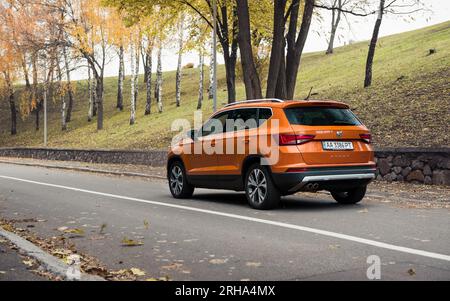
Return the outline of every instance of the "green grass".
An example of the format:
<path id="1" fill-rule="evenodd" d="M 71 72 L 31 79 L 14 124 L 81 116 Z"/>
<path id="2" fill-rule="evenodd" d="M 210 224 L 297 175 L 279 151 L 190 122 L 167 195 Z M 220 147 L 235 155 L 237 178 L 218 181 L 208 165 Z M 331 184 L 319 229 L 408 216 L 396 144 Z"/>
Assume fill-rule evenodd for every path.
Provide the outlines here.
<path id="1" fill-rule="evenodd" d="M 323 52 L 304 54 L 299 74 L 296 95 L 297 99 L 305 98 L 312 86 L 315 99 L 329 99 L 345 101 L 352 107 L 374 134 L 377 146 L 399 147 L 404 146 L 450 146 L 450 110 L 450 21 L 438 25 L 419 30 L 391 36 L 380 39 L 375 56 L 373 86 L 368 89 L 363 89 L 364 71 L 368 42 L 363 42 L 338 48 L 333 55 L 326 56 Z M 175 104 L 175 72 L 165 72 L 163 91 L 164 113 L 158 114 L 154 103 L 151 116 L 144 116 L 145 89 L 140 78 L 141 88 L 139 97 L 137 123 L 133 126 L 129 126 L 129 106 L 122 112 L 116 112 L 115 107 L 117 84 L 116 78 L 105 78 L 105 97 L 104 106 L 105 112 L 104 131 L 96 131 L 96 122 L 88 123 L 86 118 L 88 103 L 85 81 L 76 82 L 76 99 L 72 121 L 67 132 L 61 132 L 60 125 L 59 103 L 49 104 L 49 147 L 89 148 L 150 149 L 168 147 L 173 134 L 170 130 L 172 121 L 178 118 L 192 119 L 197 104 L 198 86 L 198 69 L 183 70 L 182 95 L 182 106 L 178 109 Z M 19 121 L 17 137 L 9 136 L 9 110 L 7 101 L 1 101 L 0 106 L 0 146 L 42 146 L 42 131 L 34 132 L 34 115 Z M 219 100 L 226 100 L 224 67 L 220 66 L 219 75 Z M 243 83 L 237 82 L 237 96 L 240 100 L 245 98 Z M 211 101 L 204 100 L 204 112 L 205 119 L 212 111 Z M 129 104 L 129 83 L 127 79 L 125 101 Z M 427 55 L 430 48 L 436 48 L 437 54 Z"/>

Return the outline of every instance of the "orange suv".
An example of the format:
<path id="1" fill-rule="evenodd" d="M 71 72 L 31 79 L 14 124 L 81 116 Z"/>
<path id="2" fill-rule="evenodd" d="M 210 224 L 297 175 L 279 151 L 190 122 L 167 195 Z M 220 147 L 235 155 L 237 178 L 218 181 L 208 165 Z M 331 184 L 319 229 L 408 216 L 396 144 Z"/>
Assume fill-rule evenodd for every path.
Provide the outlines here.
<path id="1" fill-rule="evenodd" d="M 174 198 L 190 198 L 196 188 L 221 189 L 239 191 L 245 191 L 250 206 L 256 209 L 271 209 L 278 205 L 281 197 L 303 191 L 315 192 L 323 190 L 330 192 L 336 201 L 342 204 L 354 204 L 360 202 L 365 196 L 367 185 L 375 178 L 376 170 L 370 132 L 350 110 L 347 104 L 331 101 L 283 101 L 275 99 L 265 99 L 240 102 L 229 105 L 217 112 L 198 130 L 190 131 L 187 136 L 174 143 L 169 153 L 167 167 L 170 190 Z"/>

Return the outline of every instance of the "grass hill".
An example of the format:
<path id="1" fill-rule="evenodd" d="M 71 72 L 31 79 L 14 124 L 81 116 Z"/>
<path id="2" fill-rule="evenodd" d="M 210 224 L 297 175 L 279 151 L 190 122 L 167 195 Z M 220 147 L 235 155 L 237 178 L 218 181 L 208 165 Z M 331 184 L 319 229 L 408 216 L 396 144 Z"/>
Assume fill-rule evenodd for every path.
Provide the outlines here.
<path id="1" fill-rule="evenodd" d="M 373 132 L 377 146 L 391 147 L 410 146 L 450 146 L 450 39 L 450 21 L 423 29 L 391 36 L 380 39 L 375 57 L 373 86 L 367 90 L 363 88 L 364 71 L 368 42 L 363 42 L 337 48 L 334 55 L 327 55 L 323 52 L 304 54 L 299 74 L 296 95 L 297 99 L 305 98 L 312 86 L 315 99 L 327 99 L 340 100 L 349 104 Z M 182 107 L 175 108 L 175 72 L 164 73 L 164 113 L 157 114 L 155 104 L 151 116 L 144 116 L 145 91 L 142 77 L 140 81 L 142 89 L 139 96 L 137 124 L 129 126 L 129 107 L 123 112 L 116 112 L 115 107 L 117 84 L 116 78 L 105 78 L 105 98 L 104 105 L 105 115 L 104 130 L 97 133 L 96 122 L 87 123 L 88 100 L 85 81 L 76 82 L 76 98 L 72 121 L 67 132 L 60 131 L 60 104 L 52 102 L 49 106 L 49 147 L 139 149 L 150 149 L 166 147 L 170 144 L 172 135 L 170 128 L 173 120 L 179 118 L 193 119 L 193 113 L 196 108 L 198 91 L 198 69 L 187 69 L 183 71 L 182 94 Z M 0 147 L 9 146 L 42 146 L 42 129 L 39 133 L 34 130 L 34 115 L 18 122 L 18 135 L 14 137 L 9 136 L 9 109 L 7 100 L 1 100 L 0 105 Z M 226 100 L 224 67 L 220 66 L 219 75 L 219 100 Z M 245 99 L 244 85 L 238 80 L 237 93 L 238 99 Z M 205 100 L 204 109 L 205 119 L 211 112 L 211 101 Z M 124 97 L 129 106 L 129 94 L 128 90 Z M 436 54 L 429 55 L 430 48 L 436 49 Z M 125 87 L 129 90 L 129 79 L 127 79 Z"/>

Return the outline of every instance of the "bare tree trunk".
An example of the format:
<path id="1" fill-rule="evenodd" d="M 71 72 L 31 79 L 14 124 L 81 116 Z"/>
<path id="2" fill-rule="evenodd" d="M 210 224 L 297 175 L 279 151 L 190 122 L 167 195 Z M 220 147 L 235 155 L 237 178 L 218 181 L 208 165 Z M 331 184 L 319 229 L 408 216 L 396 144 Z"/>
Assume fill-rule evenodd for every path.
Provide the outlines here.
<path id="1" fill-rule="evenodd" d="M 124 108 L 123 103 L 123 94 L 124 76 L 125 72 L 124 63 L 124 48 L 122 44 L 119 48 L 119 67 L 118 82 L 118 86 L 117 101 L 116 108 L 120 110 L 122 112 Z"/>
<path id="2" fill-rule="evenodd" d="M 103 96 L 104 92 L 103 79 L 103 75 L 97 77 L 96 82 L 96 98 L 97 118 L 97 130 L 102 130 L 103 128 Z"/>
<path id="3" fill-rule="evenodd" d="M 181 102 L 181 91 L 182 69 L 182 64 L 183 44 L 183 40 L 184 20 L 184 16 L 182 16 L 179 21 L 178 28 L 178 60 L 176 76 L 176 106 L 180 108 Z"/>
<path id="4" fill-rule="evenodd" d="M 372 70 L 374 57 L 380 28 L 382 21 L 384 10 L 385 0 L 380 0 L 380 4 L 378 16 L 374 29 L 372 37 L 370 44 L 369 49 L 366 66 L 365 78 L 364 85 L 365 88 L 371 86 L 372 80 Z"/>
<path id="5" fill-rule="evenodd" d="M 62 73 L 60 63 L 58 60 L 56 64 L 57 69 L 58 85 L 58 94 L 60 98 L 61 104 L 61 127 L 62 131 L 66 131 L 67 129 L 66 109 L 66 99 L 63 84 L 62 77 Z"/>
<path id="6" fill-rule="evenodd" d="M 39 112 L 41 107 L 41 103 L 38 88 L 38 79 L 37 58 L 37 54 L 35 51 L 32 55 L 32 66 L 33 70 L 32 73 L 33 81 L 32 98 L 33 106 L 35 114 L 35 130 L 38 131 L 40 126 L 39 123 Z"/>
<path id="7" fill-rule="evenodd" d="M 298 7 L 292 9 L 290 29 L 287 36 L 287 45 L 286 70 L 286 99 L 293 99 L 295 91 L 297 79 L 301 58 L 311 24 L 315 0 L 305 0 L 305 5 L 302 18 L 302 21 L 297 39 L 295 39 L 296 35 L 296 29 L 298 17 Z M 301 1 L 296 0 L 292 0 L 298 3 Z"/>
<path id="8" fill-rule="evenodd" d="M 67 51 L 66 47 L 63 47 L 63 53 L 65 65 L 66 72 L 66 76 L 68 87 L 68 94 L 69 100 L 67 110 L 66 119 L 66 123 L 69 123 L 71 120 L 72 113 L 74 100 L 74 96 L 72 86 L 69 65 Z"/>
<path id="9" fill-rule="evenodd" d="M 135 123 L 136 113 L 136 92 L 135 94 L 136 89 L 135 84 L 136 86 L 136 77 L 135 73 L 136 69 L 135 62 L 135 56 L 136 52 L 135 47 L 131 41 L 130 52 L 130 56 L 131 76 L 131 91 L 130 95 L 131 99 L 130 112 L 131 110 L 130 119 L 130 125 L 132 125 Z"/>
<path id="10" fill-rule="evenodd" d="M 97 100 L 98 96 L 97 91 L 97 81 L 93 73 L 92 82 L 92 86 L 93 92 L 92 97 L 93 95 L 92 110 L 92 116 L 95 117 L 97 116 L 97 104 L 98 106 Z M 93 71 L 92 68 L 91 70 Z"/>
<path id="11" fill-rule="evenodd" d="M 248 0 L 237 0 L 237 9 L 239 25 L 239 38 L 238 38 L 242 64 L 242 69 L 244 80 L 246 92 L 247 99 L 262 99 L 262 93 L 260 80 L 254 63 L 252 45 L 251 47 L 250 26 L 250 20 L 248 4 Z"/>
<path id="12" fill-rule="evenodd" d="M 139 39 L 137 43 L 136 42 L 135 53 L 135 61 L 134 80 L 135 83 L 134 88 L 134 109 L 136 113 L 137 107 L 138 98 L 139 92 L 139 80 L 140 60 L 140 56 L 141 44 L 140 46 L 141 41 Z"/>
<path id="13" fill-rule="evenodd" d="M 6 84 L 7 84 L 8 94 L 10 107 L 11 119 L 11 135 L 16 135 L 17 133 L 17 111 L 15 101 L 14 90 L 13 85 L 9 72 L 4 72 Z"/>
<path id="14" fill-rule="evenodd" d="M 271 98 L 275 97 L 278 80 L 281 61 L 284 60 L 284 52 L 285 54 L 284 45 L 284 33 L 285 25 L 284 16 L 286 8 L 287 0 L 279 0 L 274 2 L 274 14 L 273 37 L 272 48 L 270 60 L 269 71 L 267 85 L 266 97 Z"/>
<path id="15" fill-rule="evenodd" d="M 29 104 L 28 108 L 30 108 L 32 107 L 33 95 L 32 87 L 30 81 L 29 75 L 29 71 L 27 66 L 26 57 L 26 53 L 24 53 L 22 57 L 21 64 L 22 62 L 22 68 L 24 76 L 25 82 L 25 91 L 28 97 L 28 100 Z"/>
<path id="16" fill-rule="evenodd" d="M 95 96 L 94 98 L 95 92 L 95 85 L 91 75 L 91 68 L 89 64 L 88 67 L 88 87 L 89 99 L 88 118 L 88 122 L 91 122 L 93 118 L 94 108 Z"/>
<path id="17" fill-rule="evenodd" d="M 208 99 L 212 100 L 214 97 L 214 66 L 215 68 L 213 60 L 214 56 L 214 48 L 213 39 L 214 31 L 211 31 L 211 45 L 210 56 L 209 75 L 209 80 L 208 95 Z"/>
<path id="18" fill-rule="evenodd" d="M 152 67 L 153 62 L 152 55 L 153 47 L 152 45 L 148 45 L 145 56 L 146 63 L 145 66 L 145 72 L 146 94 L 146 100 L 145 115 L 150 115 L 151 113 L 152 91 Z"/>
<path id="19" fill-rule="evenodd" d="M 197 110 L 199 110 L 203 107 L 202 106 L 204 95 L 203 90 L 204 92 L 204 57 L 203 52 L 201 49 L 199 52 L 199 72 L 200 76 L 199 81 L 199 92 L 198 101 Z"/>
<path id="20" fill-rule="evenodd" d="M 279 75 L 278 75 L 276 88 L 275 97 L 283 100 L 287 99 L 286 74 L 286 61 L 285 54 L 286 42 L 287 41 L 283 40 L 283 47 L 282 58 L 280 62 L 279 69 Z"/>
<path id="21" fill-rule="evenodd" d="M 158 50 L 157 69 L 157 73 L 156 88 L 155 90 L 159 113 L 163 113 L 162 93 L 163 76 L 162 69 L 162 47 L 160 43 Z"/>
<path id="22" fill-rule="evenodd" d="M 337 12 L 333 8 L 332 13 L 332 18 L 331 27 L 330 38 L 327 49 L 326 54 L 332 54 L 334 50 L 334 42 L 336 34 L 337 29 L 340 23 L 342 11 L 342 0 L 334 0 L 333 6 L 331 7 L 336 8 L 338 8 Z"/>

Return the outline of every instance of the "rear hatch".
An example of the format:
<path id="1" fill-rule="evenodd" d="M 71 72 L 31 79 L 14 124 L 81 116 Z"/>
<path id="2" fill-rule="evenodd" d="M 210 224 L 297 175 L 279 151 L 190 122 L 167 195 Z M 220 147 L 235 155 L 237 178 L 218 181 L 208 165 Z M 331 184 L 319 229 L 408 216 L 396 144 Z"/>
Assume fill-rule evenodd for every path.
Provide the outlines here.
<path id="1" fill-rule="evenodd" d="M 334 105 L 323 105 L 319 106 L 301 106 L 286 108 L 285 112 L 293 130 L 296 135 L 310 137 L 303 144 L 296 145 L 301 153 L 305 163 L 312 165 L 331 164 L 348 164 L 369 163 L 372 158 L 372 149 L 369 144 L 370 140 L 369 131 L 348 108 Z"/>

